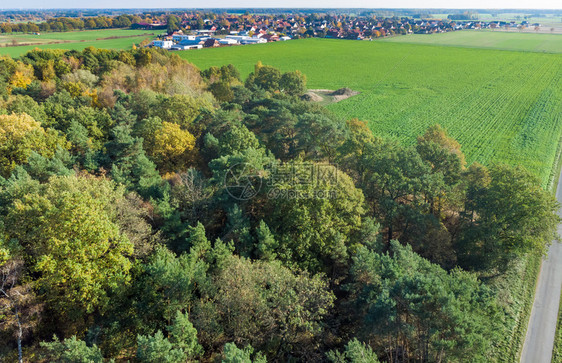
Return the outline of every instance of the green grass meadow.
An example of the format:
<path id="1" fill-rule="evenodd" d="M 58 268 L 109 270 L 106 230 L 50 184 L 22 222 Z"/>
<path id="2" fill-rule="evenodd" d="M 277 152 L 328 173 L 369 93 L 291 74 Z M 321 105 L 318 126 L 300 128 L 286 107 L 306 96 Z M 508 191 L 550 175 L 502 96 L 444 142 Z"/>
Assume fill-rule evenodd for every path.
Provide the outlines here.
<path id="1" fill-rule="evenodd" d="M 404 43 L 426 44 L 448 46 L 464 47 L 487 48 L 506 50 L 557 53 L 562 53 L 562 34 L 546 34 L 507 32 L 500 30 L 465 30 L 452 32 L 433 34 L 415 34 L 404 36 L 396 36 L 379 40 L 377 41 L 384 41 Z"/>
<path id="2" fill-rule="evenodd" d="M 248 75 L 257 61 L 277 67 L 284 71 L 299 70 L 306 74 L 309 88 L 336 89 L 347 86 L 362 93 L 327 107 L 346 120 L 355 117 L 367 121 L 375 134 L 400 140 L 409 145 L 432 124 L 441 124 L 460 142 L 469 162 L 477 161 L 487 165 L 493 162 L 501 162 L 523 165 L 540 177 L 545 188 L 553 177 L 553 168 L 562 131 L 562 54 L 551 54 L 408 44 L 374 41 L 356 41 L 317 39 L 308 39 L 258 45 L 185 51 L 178 54 L 203 69 L 231 63 L 238 67 L 244 77 Z"/>
<path id="3" fill-rule="evenodd" d="M 562 306 L 559 307 L 558 318 L 558 322 L 556 331 L 555 338 L 552 355 L 552 359 L 551 362 L 554 363 L 562 363 Z M 561 299 L 561 306 L 562 304 L 562 297 Z"/>
<path id="4" fill-rule="evenodd" d="M 513 21 L 520 23 L 525 20 L 532 24 L 535 23 L 539 23 L 543 26 L 558 26 L 562 25 L 562 18 L 559 16 L 551 13 L 549 14 L 536 14 L 541 12 L 540 10 L 534 11 L 534 10 L 525 14 L 521 13 L 500 13 L 494 12 L 494 14 L 490 13 L 477 13 L 477 20 L 484 21 Z M 431 14 L 433 19 L 447 19 L 450 13 L 443 13 L 439 14 Z M 532 15 L 542 15 L 540 16 L 530 16 Z"/>
<path id="5" fill-rule="evenodd" d="M 146 34 L 156 33 L 151 30 L 106 29 L 102 30 L 93 30 L 53 33 L 41 33 L 41 35 L 21 34 L 0 35 L 0 55 L 8 55 L 13 57 L 17 57 L 35 48 L 44 49 L 72 49 L 81 50 L 89 46 L 93 46 L 98 48 L 115 49 L 130 49 L 133 43 L 138 43 L 147 38 L 153 39 L 155 37 Z M 12 44 L 13 39 L 19 44 L 33 43 L 35 45 L 5 46 Z M 47 44 L 52 42 L 59 42 L 56 44 Z M 119 37 L 115 39 L 108 39 L 106 38 Z M 34 43 L 43 43 L 37 45 Z"/>

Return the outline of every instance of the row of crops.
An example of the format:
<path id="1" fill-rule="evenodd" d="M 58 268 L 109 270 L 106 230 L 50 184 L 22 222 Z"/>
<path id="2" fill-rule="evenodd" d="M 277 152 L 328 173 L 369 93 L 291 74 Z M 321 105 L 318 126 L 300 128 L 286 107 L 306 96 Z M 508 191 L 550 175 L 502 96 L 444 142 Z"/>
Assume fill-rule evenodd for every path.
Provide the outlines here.
<path id="1" fill-rule="evenodd" d="M 544 186 L 548 185 L 562 131 L 562 102 L 561 75 L 562 57 L 556 55 L 548 57 L 537 55 L 523 56 L 506 52 L 493 52 L 498 58 L 486 59 L 486 65 L 476 59 L 471 65 L 463 60 L 456 65 L 435 61 L 432 66 L 425 63 L 417 66 L 404 64 L 375 89 L 365 91 L 359 96 L 330 107 L 344 118 L 355 117 L 368 120 L 374 133 L 395 138 L 411 144 L 430 125 L 438 123 L 445 127 L 461 144 L 469 162 L 477 161 L 486 164 L 501 162 L 523 165 L 541 178 Z"/>
<path id="2" fill-rule="evenodd" d="M 201 68 L 232 63 L 239 68 L 243 76 L 249 74 L 258 60 L 286 71 L 298 69 L 307 75 L 309 88 L 322 88 L 335 89 L 348 86 L 362 94 L 327 107 L 346 120 L 353 117 L 368 121 L 374 134 L 395 138 L 409 145 L 431 125 L 438 123 L 445 127 L 460 142 L 469 162 L 477 161 L 486 164 L 501 162 L 523 165 L 538 175 L 546 187 L 551 176 L 562 131 L 562 86 L 562 54 L 551 54 L 430 46 L 381 42 L 365 42 L 319 39 L 308 39 L 250 47 L 234 47 L 179 53 Z"/>

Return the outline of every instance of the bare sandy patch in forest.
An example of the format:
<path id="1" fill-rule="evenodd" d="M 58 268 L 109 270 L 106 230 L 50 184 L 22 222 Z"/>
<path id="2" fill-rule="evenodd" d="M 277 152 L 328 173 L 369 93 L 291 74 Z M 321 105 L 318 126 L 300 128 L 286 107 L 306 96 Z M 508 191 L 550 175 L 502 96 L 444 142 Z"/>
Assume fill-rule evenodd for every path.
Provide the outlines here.
<path id="1" fill-rule="evenodd" d="M 321 89 L 311 89 L 307 91 L 303 97 L 303 99 L 313 102 L 317 102 L 325 104 L 334 103 L 339 102 L 348 98 L 359 94 L 360 92 L 352 90 L 346 87 L 347 88 L 341 88 L 337 90 Z"/>

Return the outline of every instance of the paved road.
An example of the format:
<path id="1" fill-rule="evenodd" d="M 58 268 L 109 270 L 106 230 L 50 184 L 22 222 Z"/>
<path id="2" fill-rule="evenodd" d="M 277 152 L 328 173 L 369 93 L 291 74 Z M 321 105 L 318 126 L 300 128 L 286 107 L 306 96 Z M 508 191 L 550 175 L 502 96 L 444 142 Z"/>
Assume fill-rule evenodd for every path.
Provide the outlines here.
<path id="1" fill-rule="evenodd" d="M 562 244 L 554 241 L 549 250 L 548 256 L 543 262 L 541 268 L 526 337 L 521 357 L 521 363 L 550 363 L 555 336 L 562 283 Z M 562 174 L 557 187 L 556 199 L 562 204 Z M 562 225 L 558 225 L 558 232 L 562 237 Z"/>

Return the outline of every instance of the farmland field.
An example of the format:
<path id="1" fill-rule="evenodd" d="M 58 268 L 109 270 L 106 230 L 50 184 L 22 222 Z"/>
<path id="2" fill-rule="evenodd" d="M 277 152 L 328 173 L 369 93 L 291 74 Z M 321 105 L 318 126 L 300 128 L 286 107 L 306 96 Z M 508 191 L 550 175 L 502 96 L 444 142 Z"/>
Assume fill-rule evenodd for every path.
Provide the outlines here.
<path id="1" fill-rule="evenodd" d="M 484 30 L 464 30 L 462 31 L 451 32 L 436 34 L 415 34 L 381 39 L 380 41 L 385 41 L 407 43 L 427 44 L 483 48 L 489 48 L 505 50 L 527 51 L 557 53 L 562 53 L 562 34 L 543 34 L 508 32 L 498 30 L 494 31 Z"/>
<path id="2" fill-rule="evenodd" d="M 516 13 L 486 13 L 478 12 L 477 17 L 479 21 L 484 21 L 488 22 L 493 21 L 515 21 L 519 23 L 524 20 L 528 21 L 530 23 L 539 23 L 544 26 L 561 26 L 562 22 L 560 17 L 554 14 L 543 14 L 540 16 L 535 16 L 538 14 L 534 14 L 526 13 L 528 14 Z M 431 14 L 432 18 L 439 19 L 447 19 L 449 14 L 453 13 L 442 13 L 440 14 Z"/>
<path id="3" fill-rule="evenodd" d="M 283 71 L 299 69 L 308 76 L 308 87 L 334 89 L 348 86 L 362 94 L 328 106 L 335 114 L 347 119 L 356 117 L 367 121 L 375 134 L 397 139 L 409 145 L 429 126 L 437 123 L 447 128 L 452 136 L 460 142 L 469 162 L 477 161 L 488 165 L 493 162 L 503 162 L 523 165 L 541 178 L 545 187 L 551 178 L 562 130 L 562 54 L 550 54 L 434 46 L 383 42 L 308 39 L 258 45 L 186 51 L 178 53 L 201 68 L 231 63 L 238 67 L 244 77 L 248 75 L 257 61 L 278 67 Z"/>
<path id="4" fill-rule="evenodd" d="M 94 46 L 98 48 L 117 49 L 130 49 L 133 43 L 138 43 L 147 38 L 153 39 L 153 35 L 146 35 L 154 33 L 154 31 L 140 30 L 116 29 L 105 29 L 103 30 L 91 30 L 83 31 L 42 33 L 41 35 L 23 34 L 0 35 L 0 55 L 8 55 L 15 57 L 35 48 L 46 49 L 73 49 L 80 50 L 90 46 Z M 18 44 L 34 44 L 32 45 L 6 46 L 11 45 L 15 41 Z"/>

